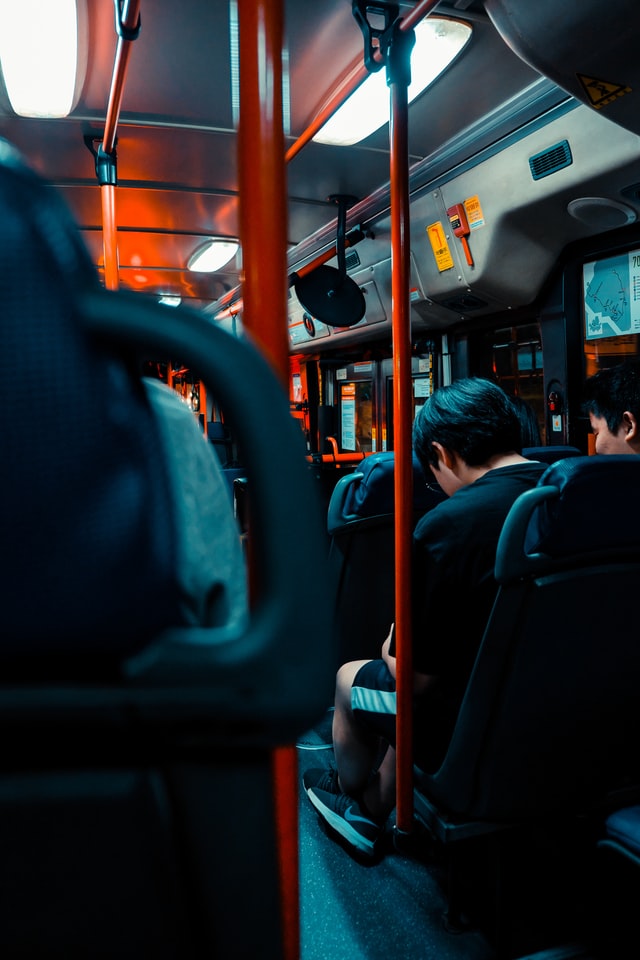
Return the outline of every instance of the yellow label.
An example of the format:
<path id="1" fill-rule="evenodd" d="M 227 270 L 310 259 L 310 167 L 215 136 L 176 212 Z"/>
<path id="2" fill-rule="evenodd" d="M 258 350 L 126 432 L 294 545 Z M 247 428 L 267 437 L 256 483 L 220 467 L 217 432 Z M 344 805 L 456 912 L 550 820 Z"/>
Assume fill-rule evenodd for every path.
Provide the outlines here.
<path id="1" fill-rule="evenodd" d="M 473 229 L 484 225 L 484 216 L 478 195 L 465 199 L 464 205 L 470 229 Z"/>
<path id="2" fill-rule="evenodd" d="M 576 74 L 592 106 L 598 110 L 626 94 L 631 92 L 631 88 L 623 84 L 609 82 L 585 75 Z"/>
<path id="3" fill-rule="evenodd" d="M 445 233 L 441 221 L 428 225 L 426 229 L 433 252 L 438 270 L 441 272 L 451 268 L 455 265 L 450 252 Z"/>

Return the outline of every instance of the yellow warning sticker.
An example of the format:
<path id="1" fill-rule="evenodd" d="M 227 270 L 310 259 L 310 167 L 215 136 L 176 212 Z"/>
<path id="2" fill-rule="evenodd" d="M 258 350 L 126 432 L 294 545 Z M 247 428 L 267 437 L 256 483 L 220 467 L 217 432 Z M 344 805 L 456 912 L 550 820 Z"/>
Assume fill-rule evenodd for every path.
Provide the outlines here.
<path id="1" fill-rule="evenodd" d="M 441 222 L 438 221 L 426 227 L 426 229 L 433 252 L 438 270 L 442 272 L 453 267 L 454 263 L 447 241 L 445 233 Z"/>
<path id="2" fill-rule="evenodd" d="M 598 110 L 614 101 L 618 98 L 632 92 L 630 87 L 624 84 L 614 83 L 585 75 L 578 74 L 576 75 L 582 86 L 592 106 Z"/>
<path id="3" fill-rule="evenodd" d="M 484 225 L 484 216 L 478 195 L 476 195 L 464 200 L 464 206 L 466 213 L 468 222 L 470 229 L 477 228 Z"/>

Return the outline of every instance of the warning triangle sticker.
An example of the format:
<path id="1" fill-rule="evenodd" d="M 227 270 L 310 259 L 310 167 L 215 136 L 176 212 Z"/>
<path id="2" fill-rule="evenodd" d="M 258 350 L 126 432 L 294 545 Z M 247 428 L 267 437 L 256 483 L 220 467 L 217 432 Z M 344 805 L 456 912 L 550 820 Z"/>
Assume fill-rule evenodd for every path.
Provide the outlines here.
<path id="1" fill-rule="evenodd" d="M 613 83 L 585 75 L 578 74 L 576 75 L 582 86 L 592 106 L 596 109 L 600 109 L 620 97 L 631 92 L 631 88 L 623 84 Z"/>

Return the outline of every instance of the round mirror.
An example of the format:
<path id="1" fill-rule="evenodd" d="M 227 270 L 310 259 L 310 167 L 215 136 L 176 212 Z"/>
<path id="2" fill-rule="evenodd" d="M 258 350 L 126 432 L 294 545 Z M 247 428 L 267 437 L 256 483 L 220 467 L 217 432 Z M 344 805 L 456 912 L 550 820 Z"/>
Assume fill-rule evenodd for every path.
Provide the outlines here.
<path id="1" fill-rule="evenodd" d="M 366 304 L 363 292 L 354 280 L 333 267 L 322 265 L 302 277 L 297 277 L 294 282 L 295 292 L 302 306 L 316 319 L 329 326 L 346 327 L 357 324 L 364 316 Z"/>

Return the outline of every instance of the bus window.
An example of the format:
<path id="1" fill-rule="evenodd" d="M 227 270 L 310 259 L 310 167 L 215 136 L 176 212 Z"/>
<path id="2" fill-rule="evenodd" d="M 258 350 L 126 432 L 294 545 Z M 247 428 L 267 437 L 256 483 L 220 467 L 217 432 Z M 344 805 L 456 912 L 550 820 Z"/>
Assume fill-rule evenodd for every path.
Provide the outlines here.
<path id="1" fill-rule="evenodd" d="M 417 414 L 427 399 L 433 392 L 436 386 L 435 379 L 435 371 L 434 354 L 430 352 L 418 357 L 412 357 L 412 385 L 411 394 L 412 402 L 411 419 L 413 423 Z M 394 450 L 393 399 L 393 390 L 392 361 L 385 361 L 385 396 L 386 404 L 383 431 L 383 450 Z"/>
<path id="2" fill-rule="evenodd" d="M 640 355 L 640 249 L 636 248 L 628 252 L 584 263 L 582 270 L 582 311 L 585 376 L 589 377 L 601 369 L 616 365 L 626 359 Z M 595 453 L 593 434 L 588 434 L 589 453 Z"/>
<path id="3" fill-rule="evenodd" d="M 372 430 L 373 422 L 373 384 L 371 379 L 361 381 L 351 381 L 340 384 L 340 446 L 343 451 L 374 452 L 376 448 Z"/>
<path id="4" fill-rule="evenodd" d="M 496 380 L 509 395 L 520 397 L 532 406 L 536 413 L 543 444 L 547 442 L 544 390 L 542 341 L 538 322 L 515 327 L 500 328 L 469 339 L 470 374 Z"/>

